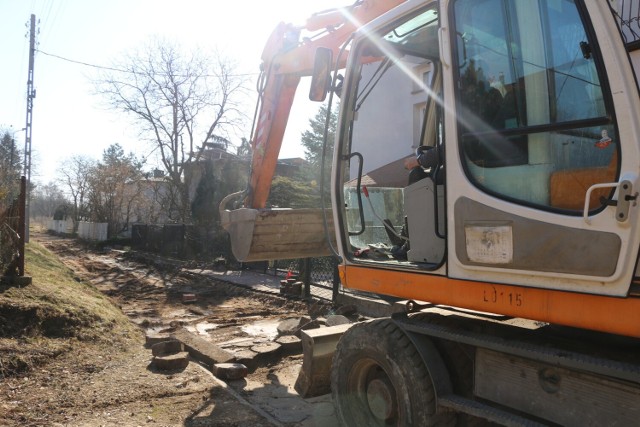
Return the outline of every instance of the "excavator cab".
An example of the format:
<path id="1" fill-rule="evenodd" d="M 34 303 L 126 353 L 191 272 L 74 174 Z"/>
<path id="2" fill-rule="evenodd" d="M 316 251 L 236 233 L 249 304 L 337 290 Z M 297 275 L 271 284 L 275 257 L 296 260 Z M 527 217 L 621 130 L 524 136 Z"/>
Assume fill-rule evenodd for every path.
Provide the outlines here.
<path id="1" fill-rule="evenodd" d="M 445 278 L 496 283 L 615 296 L 627 295 L 638 253 L 637 165 L 640 160 L 636 121 L 627 116 L 638 111 L 637 89 L 622 42 L 615 50 L 599 44 L 611 40 L 610 6 L 585 2 L 528 2 L 453 0 L 446 2 L 408 2 L 358 32 L 353 39 L 342 98 L 334 170 L 334 197 L 340 251 L 345 261 L 343 284 L 349 288 L 413 299 L 435 300 L 428 284 Z M 402 162 L 419 146 L 436 147 L 443 158 L 437 172 L 410 186 Z M 410 244 L 406 259 L 395 256 L 394 243 L 387 232 L 389 225 Z M 483 296 L 455 303 L 490 311 Z M 380 270 L 405 271 L 380 282 Z M 508 311 L 509 302 L 496 302 L 501 310 Z"/>

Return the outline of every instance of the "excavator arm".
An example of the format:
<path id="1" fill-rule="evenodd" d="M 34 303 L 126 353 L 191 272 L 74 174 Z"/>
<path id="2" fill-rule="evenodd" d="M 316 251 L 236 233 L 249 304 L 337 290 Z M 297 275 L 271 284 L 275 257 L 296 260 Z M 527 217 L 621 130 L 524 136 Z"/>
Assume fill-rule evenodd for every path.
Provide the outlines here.
<path id="1" fill-rule="evenodd" d="M 265 209 L 283 138 L 296 91 L 301 77 L 312 75 L 317 48 L 331 49 L 334 59 L 349 38 L 358 28 L 400 4 L 405 0 L 359 0 L 351 6 L 317 13 L 311 16 L 303 28 L 282 23 L 277 26 L 267 41 L 262 56 L 262 74 L 259 81 L 259 95 L 251 144 L 253 155 L 248 190 L 227 196 L 220 204 L 220 216 L 222 225 L 230 234 L 233 254 L 239 261 L 255 261 L 320 256 L 330 253 L 324 225 L 326 214 L 320 209 Z M 242 198 L 242 209 L 226 210 L 228 202 Z M 333 62 L 332 67 L 342 68 L 345 64 Z M 345 62 L 348 55 L 342 55 Z M 313 35 L 306 38 L 307 32 Z M 305 30 L 305 37 L 300 37 Z"/>
<path id="2" fill-rule="evenodd" d="M 282 23 L 277 26 L 268 40 L 262 55 L 262 69 L 265 74 L 264 87 L 260 94 L 256 125 L 251 140 L 253 155 L 249 190 L 243 206 L 257 209 L 265 207 L 293 100 L 301 77 L 311 75 L 316 49 L 320 47 L 331 49 L 336 57 L 339 50 L 352 33 L 359 27 L 403 2 L 403 0 L 361 0 L 349 7 L 322 12 L 312 15 L 308 20 L 304 28 Z M 311 32 L 321 32 L 318 36 L 299 40 L 302 29 Z"/>

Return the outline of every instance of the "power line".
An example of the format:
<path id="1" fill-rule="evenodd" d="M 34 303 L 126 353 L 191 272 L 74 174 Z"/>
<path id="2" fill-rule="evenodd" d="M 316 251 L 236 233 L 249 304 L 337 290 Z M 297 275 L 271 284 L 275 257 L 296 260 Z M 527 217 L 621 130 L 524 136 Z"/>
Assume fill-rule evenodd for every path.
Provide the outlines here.
<path id="1" fill-rule="evenodd" d="M 136 72 L 134 71 L 99 65 L 89 63 L 68 58 L 58 55 L 46 52 L 39 49 L 36 49 L 37 52 L 42 54 L 48 56 L 68 62 L 79 65 L 105 70 L 113 71 L 130 74 L 136 74 Z M 258 75 L 260 73 L 241 73 L 237 74 L 228 75 L 231 77 L 254 76 Z M 217 77 L 214 75 L 202 75 L 205 77 Z"/>
<path id="2" fill-rule="evenodd" d="M 54 34 L 56 25 L 59 21 L 58 18 L 62 10 L 67 6 L 67 2 L 53 0 L 49 0 L 49 5 L 48 10 L 46 16 L 42 25 L 42 33 L 46 35 Z M 54 8 L 54 3 L 56 7 Z M 43 9 L 45 7 L 43 4 Z"/>
<path id="3" fill-rule="evenodd" d="M 90 67 L 94 68 L 107 70 L 120 72 L 125 73 L 133 74 L 133 72 L 129 70 L 125 70 L 111 67 L 104 66 L 92 64 L 80 61 L 67 58 L 54 54 L 53 54 L 37 49 L 36 51 L 39 53 L 68 62 L 76 64 Z"/>

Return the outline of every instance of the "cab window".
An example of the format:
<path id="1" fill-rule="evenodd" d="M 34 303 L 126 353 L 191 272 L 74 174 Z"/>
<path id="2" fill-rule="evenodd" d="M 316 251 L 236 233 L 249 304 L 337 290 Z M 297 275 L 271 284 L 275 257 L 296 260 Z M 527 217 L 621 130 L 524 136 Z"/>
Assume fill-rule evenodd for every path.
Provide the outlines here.
<path id="1" fill-rule="evenodd" d="M 576 4 L 569 0 L 550 0 L 513 2 L 504 0 L 456 0 L 453 6 L 456 41 L 457 114 L 461 155 L 467 175 L 478 187 L 496 196 L 551 210 L 581 211 L 588 188 L 595 184 L 615 181 L 618 174 L 619 147 L 613 112 L 607 108 L 611 104 L 607 98 L 596 46 L 590 39 Z M 590 204 L 590 210 L 600 209 L 612 190 L 594 191 Z"/>

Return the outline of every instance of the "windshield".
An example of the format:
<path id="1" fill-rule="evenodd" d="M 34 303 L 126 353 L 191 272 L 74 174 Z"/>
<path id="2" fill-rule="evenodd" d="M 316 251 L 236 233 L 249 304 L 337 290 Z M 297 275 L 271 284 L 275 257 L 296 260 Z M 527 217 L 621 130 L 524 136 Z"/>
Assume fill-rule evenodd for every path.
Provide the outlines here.
<path id="1" fill-rule="evenodd" d="M 436 10 L 431 10 L 422 13 L 403 24 L 395 28 L 384 36 L 383 39 L 391 44 L 395 50 L 404 53 L 408 53 L 426 58 L 437 59 L 439 55 L 438 45 L 438 14 Z"/>

